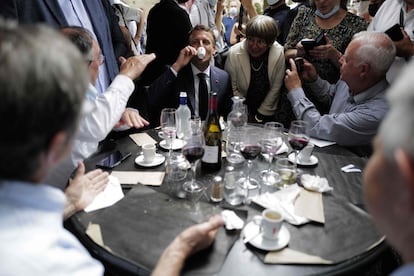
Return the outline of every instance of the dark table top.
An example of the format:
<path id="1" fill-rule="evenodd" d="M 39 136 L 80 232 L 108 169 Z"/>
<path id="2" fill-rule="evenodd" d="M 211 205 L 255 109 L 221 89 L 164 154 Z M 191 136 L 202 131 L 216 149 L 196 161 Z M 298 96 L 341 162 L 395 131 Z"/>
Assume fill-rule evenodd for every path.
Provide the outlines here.
<path id="1" fill-rule="evenodd" d="M 368 159 L 359 157 L 344 148 L 335 145 L 323 148 L 315 148 L 314 154 L 319 160 L 317 166 L 300 168 L 305 173 L 316 174 L 327 178 L 334 191 L 323 195 L 323 201 L 326 224 L 310 223 L 300 226 L 296 226 L 285 223 L 291 235 L 288 247 L 295 250 L 322 257 L 334 261 L 332 265 L 271 265 L 262 263 L 266 252 L 245 245 L 239 238 L 240 232 L 220 230 L 213 247 L 194 256 L 187 261 L 183 274 L 188 275 L 265 275 L 269 274 L 284 275 L 341 274 L 356 271 L 376 259 L 386 247 L 382 237 L 377 232 L 368 215 L 364 210 L 361 173 L 344 173 L 339 168 L 351 163 L 362 170 Z M 202 221 L 228 207 L 224 201 L 220 204 L 209 203 L 206 196 L 201 198 L 198 212 L 194 212 L 190 200 L 177 198 L 182 182 L 174 184 L 166 179 L 161 187 L 146 187 L 141 185 L 123 186 L 125 197 L 113 206 L 89 213 L 81 212 L 69 219 L 70 228 L 96 257 L 113 267 L 121 268 L 126 273 L 145 275 L 150 273 L 162 251 L 178 233 L 188 226 Z M 128 136 L 116 140 L 116 148 L 133 152 L 131 156 L 113 170 L 126 171 L 140 170 L 145 171 L 165 171 L 164 164 L 154 168 L 142 168 L 135 164 L 134 160 L 141 150 Z M 85 231 L 89 223 L 98 223 L 101 227 L 104 243 L 110 250 L 99 247 L 85 235 Z M 260 213 L 263 208 L 254 204 L 248 206 L 238 206 L 236 211 L 247 222 L 255 215 Z M 212 174 L 203 175 L 199 178 L 208 186 L 215 174 L 223 174 L 227 162 L 223 159 L 222 171 Z M 94 169 L 96 162 L 107 153 L 95 155 L 84 162 L 88 170 Z M 262 160 L 258 160 L 253 167 L 253 177 L 257 175 L 267 164 Z M 160 140 L 155 130 L 148 130 L 148 134 L 158 141 Z M 159 152 L 167 153 L 158 147 Z"/>

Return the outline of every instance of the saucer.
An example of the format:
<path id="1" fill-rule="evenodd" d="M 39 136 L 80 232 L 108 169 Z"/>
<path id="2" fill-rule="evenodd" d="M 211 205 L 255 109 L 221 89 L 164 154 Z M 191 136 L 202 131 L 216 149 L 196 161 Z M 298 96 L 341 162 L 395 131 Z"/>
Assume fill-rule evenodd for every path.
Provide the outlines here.
<path id="1" fill-rule="evenodd" d="M 283 248 L 288 245 L 290 238 L 290 234 L 287 228 L 283 224 L 280 230 L 277 239 L 268 239 L 263 237 L 262 234 L 257 234 L 260 230 L 260 226 L 253 221 L 250 221 L 245 227 L 243 231 L 243 235 L 249 237 L 256 236 L 248 242 L 251 244 L 251 245 L 259 249 L 269 251 L 275 251 Z"/>
<path id="2" fill-rule="evenodd" d="M 178 150 L 182 148 L 185 145 L 185 141 L 180 139 L 174 139 L 172 146 L 172 150 Z M 169 150 L 169 146 L 167 144 L 166 140 L 162 140 L 159 144 L 163 149 Z"/>
<path id="3" fill-rule="evenodd" d="M 149 163 L 144 161 L 144 157 L 143 155 L 139 155 L 135 160 L 135 163 L 141 166 L 146 167 L 152 167 L 157 166 L 161 164 L 165 161 L 165 156 L 161 154 L 156 153 L 154 158 L 153 162 Z"/>
<path id="4" fill-rule="evenodd" d="M 297 159 L 297 164 L 303 166 L 312 166 L 318 164 L 318 158 L 316 156 L 312 155 L 308 161 L 304 161 L 300 160 L 300 158 Z M 292 154 L 289 154 L 288 158 L 290 162 L 294 163 L 295 153 L 290 153 Z"/>

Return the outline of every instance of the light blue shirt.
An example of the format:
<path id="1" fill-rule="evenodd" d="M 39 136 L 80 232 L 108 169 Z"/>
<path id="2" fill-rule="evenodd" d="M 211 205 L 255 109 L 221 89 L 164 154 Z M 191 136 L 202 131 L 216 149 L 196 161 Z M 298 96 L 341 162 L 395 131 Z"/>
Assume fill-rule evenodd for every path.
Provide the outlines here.
<path id="1" fill-rule="evenodd" d="M 311 127 L 310 133 L 312 137 L 336 142 L 341 145 L 348 146 L 358 146 L 371 144 L 373 138 L 376 134 L 380 123 L 387 112 L 389 107 L 385 97 L 385 91 L 388 87 L 388 83 L 385 79 L 379 82 L 370 88 L 352 97 L 347 84 L 341 80 L 334 84 L 318 78 L 318 80 L 310 84 L 310 88 L 314 91 L 315 96 L 324 98 L 328 96 L 333 98 L 329 114 L 321 115 L 313 104 L 306 96 L 302 88 L 298 88 L 294 89 L 288 93 L 288 98 L 291 103 L 296 118 L 307 121 Z"/>
<path id="2" fill-rule="evenodd" d="M 80 26 L 85 28 L 89 30 L 93 35 L 96 40 L 96 37 L 93 27 L 88 14 L 83 4 L 82 0 L 57 0 L 60 6 L 68 24 L 72 26 Z M 97 81 L 95 85 L 99 93 L 103 93 L 109 85 L 109 80 L 110 80 L 108 72 L 106 66 L 102 63 L 99 68 L 99 72 Z"/>
<path id="3" fill-rule="evenodd" d="M 414 264 L 407 264 L 402 266 L 392 273 L 391 274 L 390 276 L 410 276 L 414 275 Z"/>
<path id="4" fill-rule="evenodd" d="M 1 262 L 0 269 L 0 275 L 103 275 L 103 266 L 96 260 L 91 257 L 87 251 L 73 235 L 63 227 L 63 220 L 62 216 L 66 198 L 62 191 L 47 185 L 5 181 L 0 181 L 0 258 Z"/>

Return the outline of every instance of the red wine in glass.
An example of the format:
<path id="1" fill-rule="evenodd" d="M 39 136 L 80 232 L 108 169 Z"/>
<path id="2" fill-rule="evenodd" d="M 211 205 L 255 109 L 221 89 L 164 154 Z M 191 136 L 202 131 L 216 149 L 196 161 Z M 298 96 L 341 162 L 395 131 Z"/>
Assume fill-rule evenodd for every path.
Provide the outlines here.
<path id="1" fill-rule="evenodd" d="M 260 145 L 248 144 L 247 145 L 243 145 L 241 148 L 241 153 L 246 160 L 253 160 L 260 154 L 261 150 L 261 149 Z"/>
<path id="2" fill-rule="evenodd" d="M 193 163 L 201 158 L 204 154 L 204 148 L 201 146 L 185 146 L 182 151 L 182 153 L 185 157 L 190 163 Z"/>
<path id="3" fill-rule="evenodd" d="M 293 137 L 289 139 L 289 143 L 294 150 L 299 151 L 303 149 L 308 143 L 309 141 L 310 140 L 305 137 Z"/>

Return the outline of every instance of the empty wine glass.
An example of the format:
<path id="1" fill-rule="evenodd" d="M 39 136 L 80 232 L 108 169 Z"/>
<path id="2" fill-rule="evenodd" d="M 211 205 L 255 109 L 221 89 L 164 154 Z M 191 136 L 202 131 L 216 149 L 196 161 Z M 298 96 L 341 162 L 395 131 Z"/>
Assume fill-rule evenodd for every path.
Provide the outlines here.
<path id="1" fill-rule="evenodd" d="M 288 141 L 290 145 L 294 151 L 294 163 L 296 168 L 297 166 L 297 158 L 300 150 L 302 150 L 308 143 L 310 138 L 309 131 L 310 133 L 309 127 L 307 122 L 302 120 L 296 120 L 291 122 L 291 125 L 288 134 Z"/>
<path id="2" fill-rule="evenodd" d="M 242 155 L 247 161 L 248 170 L 247 171 L 246 177 L 239 180 L 238 183 L 240 185 L 246 190 L 246 200 L 251 196 L 250 190 L 260 190 L 259 182 L 255 179 L 251 177 L 251 173 L 253 164 L 253 162 L 260 153 L 261 151 L 261 146 L 259 142 L 261 134 L 261 129 L 254 127 L 256 128 L 246 128 L 243 134 L 240 145 L 240 151 Z"/>
<path id="3" fill-rule="evenodd" d="M 176 109 L 174 108 L 165 108 L 161 110 L 160 123 L 164 138 L 166 142 L 169 147 L 169 158 L 171 158 L 172 152 L 173 143 L 176 136 Z"/>
<path id="4" fill-rule="evenodd" d="M 267 159 L 269 164 L 267 170 L 261 171 L 261 177 L 265 185 L 274 185 L 281 180 L 277 172 L 271 170 L 271 166 L 273 161 L 273 159 L 277 152 L 283 144 L 283 132 L 284 128 L 283 124 L 276 122 L 268 122 L 264 124 L 263 134 L 260 140 L 261 147 L 262 149 L 262 153 L 269 155 Z"/>
<path id="5" fill-rule="evenodd" d="M 189 162 L 190 162 L 191 166 L 192 175 L 191 180 L 184 183 L 183 187 L 185 191 L 190 193 L 199 192 L 203 189 L 203 185 L 200 182 L 196 181 L 196 170 L 198 161 L 202 158 L 204 154 L 203 141 L 204 140 L 202 132 L 194 132 L 190 137 L 186 139 L 186 143 L 182 149 L 182 153 Z"/>

